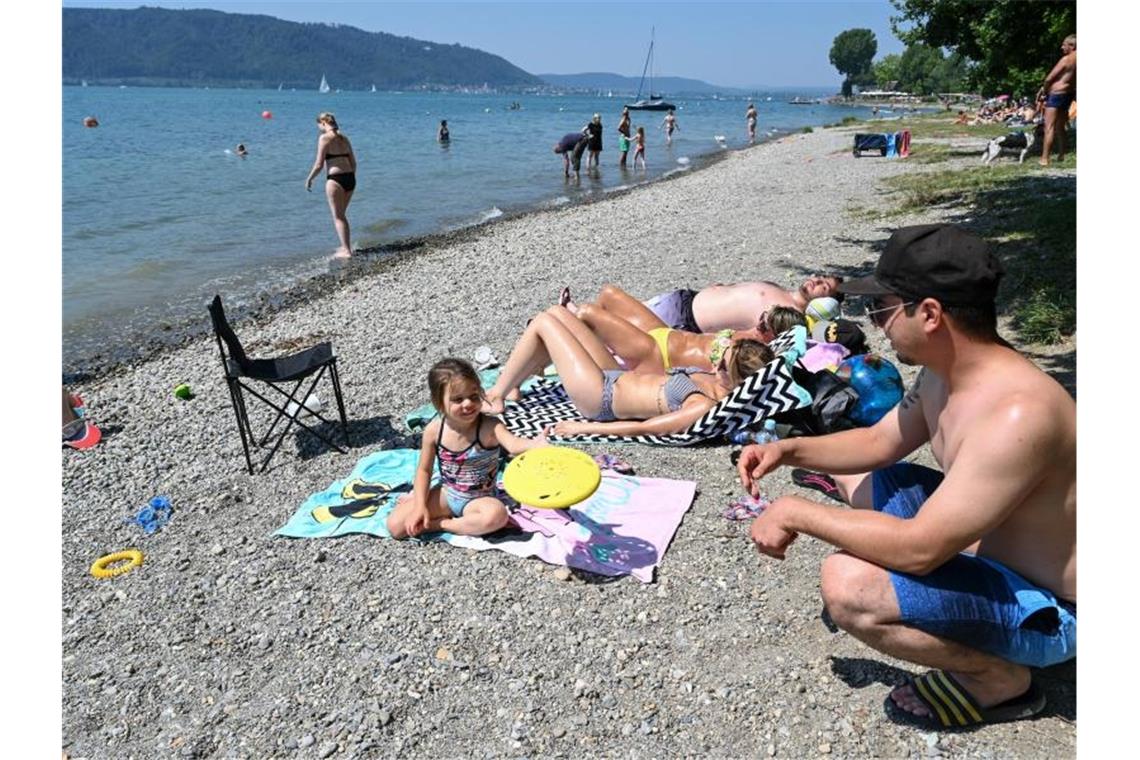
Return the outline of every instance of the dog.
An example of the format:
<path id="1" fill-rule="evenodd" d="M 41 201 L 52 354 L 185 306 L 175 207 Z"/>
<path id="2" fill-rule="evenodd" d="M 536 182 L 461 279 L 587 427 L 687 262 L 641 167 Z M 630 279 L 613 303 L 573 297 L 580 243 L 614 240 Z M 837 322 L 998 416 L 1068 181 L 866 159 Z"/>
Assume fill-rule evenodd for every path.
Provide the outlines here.
<path id="1" fill-rule="evenodd" d="M 1017 131 L 991 140 L 982 155 L 982 163 L 987 165 L 991 163 L 1003 153 L 1018 154 L 1018 164 L 1023 163 L 1025 156 L 1040 145 L 1043 137 L 1044 125 L 1039 123 L 1032 132 Z"/>

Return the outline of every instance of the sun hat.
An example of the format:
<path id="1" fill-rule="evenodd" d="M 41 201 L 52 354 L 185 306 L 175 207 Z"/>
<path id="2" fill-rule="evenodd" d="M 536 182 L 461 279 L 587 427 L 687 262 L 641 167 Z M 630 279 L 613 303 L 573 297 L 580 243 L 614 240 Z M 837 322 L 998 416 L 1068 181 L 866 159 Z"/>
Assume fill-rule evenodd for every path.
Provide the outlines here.
<path id="1" fill-rule="evenodd" d="M 839 292 L 863 296 L 895 295 L 911 300 L 934 298 L 947 306 L 990 305 L 994 300 L 1004 269 L 983 239 L 954 225 L 944 224 L 930 224 L 899 228 L 890 237 L 872 275 L 845 281 L 839 285 Z"/>

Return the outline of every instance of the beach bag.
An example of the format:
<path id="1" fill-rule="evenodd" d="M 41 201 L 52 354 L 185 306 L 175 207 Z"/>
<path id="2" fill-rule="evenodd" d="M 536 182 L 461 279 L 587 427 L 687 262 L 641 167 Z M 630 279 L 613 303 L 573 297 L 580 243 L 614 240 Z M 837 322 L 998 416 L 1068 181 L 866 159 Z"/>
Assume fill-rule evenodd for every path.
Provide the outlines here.
<path id="1" fill-rule="evenodd" d="M 854 155 L 858 158 L 863 151 L 877 151 L 883 156 L 887 155 L 888 147 L 888 143 L 887 136 L 882 133 L 857 133 L 854 137 Z"/>
<path id="2" fill-rule="evenodd" d="M 813 372 L 795 365 L 792 369 L 792 378 L 812 395 L 811 405 L 777 415 L 774 419 L 779 423 L 790 425 L 793 435 L 820 435 L 850 429 L 856 426 L 848 416 L 848 412 L 859 402 L 858 392 L 849 383 L 827 370 Z"/>

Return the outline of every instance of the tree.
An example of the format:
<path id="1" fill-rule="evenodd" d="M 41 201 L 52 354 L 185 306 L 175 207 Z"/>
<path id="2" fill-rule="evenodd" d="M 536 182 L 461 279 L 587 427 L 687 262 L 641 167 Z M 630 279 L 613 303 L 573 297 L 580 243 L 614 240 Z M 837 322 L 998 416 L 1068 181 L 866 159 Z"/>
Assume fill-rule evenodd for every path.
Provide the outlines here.
<path id="1" fill-rule="evenodd" d="M 937 74 L 944 61 L 942 51 L 920 43 L 907 47 L 900 59 L 898 69 L 899 88 L 912 94 L 925 95 L 938 91 Z"/>
<path id="2" fill-rule="evenodd" d="M 871 63 L 877 51 L 877 43 L 874 33 L 868 29 L 849 29 L 836 36 L 829 54 L 830 63 L 845 77 L 843 84 L 843 96 L 850 96 L 852 84 L 857 81 L 864 81 L 871 71 Z"/>
<path id="3" fill-rule="evenodd" d="M 1020 0 L 990 0 L 982 4 L 974 0 L 891 0 L 900 15 L 891 17 L 892 32 L 907 45 L 920 43 L 937 48 L 946 48 L 971 62 L 967 72 L 969 86 L 987 94 L 1010 93 L 1016 96 L 1032 96 L 1049 70 L 1060 56 L 1059 46 L 1065 36 L 1076 32 L 1076 0 L 1056 0 L 1052 2 L 1027 3 Z"/>
<path id="4" fill-rule="evenodd" d="M 896 86 L 899 78 L 899 64 L 901 56 L 898 54 L 888 54 L 878 61 L 872 64 L 872 72 L 876 85 L 882 89 L 886 89 Z"/>

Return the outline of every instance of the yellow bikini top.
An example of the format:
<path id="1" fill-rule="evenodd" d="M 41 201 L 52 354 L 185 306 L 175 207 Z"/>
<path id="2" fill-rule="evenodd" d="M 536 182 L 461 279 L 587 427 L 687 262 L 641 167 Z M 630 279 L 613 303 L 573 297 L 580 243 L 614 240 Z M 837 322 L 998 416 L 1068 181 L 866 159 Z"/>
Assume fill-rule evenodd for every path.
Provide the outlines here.
<path id="1" fill-rule="evenodd" d="M 732 336 L 734 331 L 731 329 L 725 329 L 715 333 L 714 338 L 709 350 L 708 358 L 711 365 L 715 368 L 719 363 L 725 352 L 732 345 Z"/>

